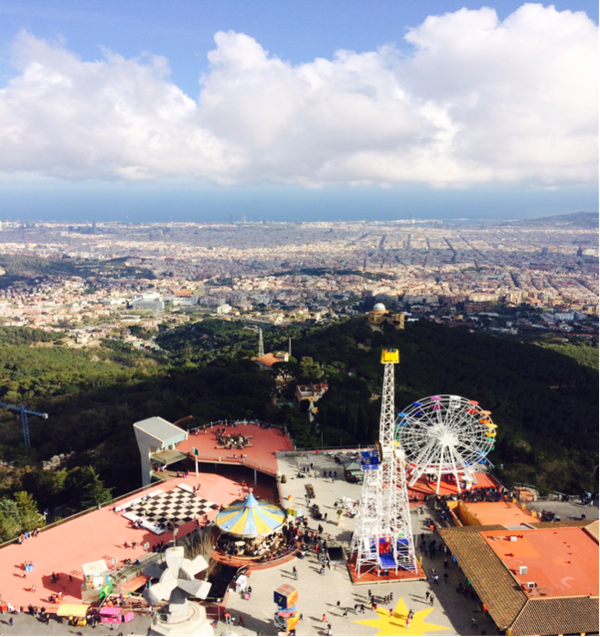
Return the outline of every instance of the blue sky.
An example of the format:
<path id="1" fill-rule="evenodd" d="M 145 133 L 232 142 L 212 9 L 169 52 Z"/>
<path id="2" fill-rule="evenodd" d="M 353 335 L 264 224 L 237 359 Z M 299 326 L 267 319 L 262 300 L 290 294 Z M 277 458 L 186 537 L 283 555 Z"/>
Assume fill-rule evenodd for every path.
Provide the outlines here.
<path id="1" fill-rule="evenodd" d="M 231 214 L 252 219 L 381 219 L 415 217 L 511 218 L 597 209 L 597 2 L 561 1 L 549 5 L 512 2 L 482 3 L 426 0 L 345 2 L 210 1 L 42 2 L 5 0 L 0 6 L 0 102 L 0 174 L 3 192 L 0 217 L 37 219 L 224 220 Z"/>

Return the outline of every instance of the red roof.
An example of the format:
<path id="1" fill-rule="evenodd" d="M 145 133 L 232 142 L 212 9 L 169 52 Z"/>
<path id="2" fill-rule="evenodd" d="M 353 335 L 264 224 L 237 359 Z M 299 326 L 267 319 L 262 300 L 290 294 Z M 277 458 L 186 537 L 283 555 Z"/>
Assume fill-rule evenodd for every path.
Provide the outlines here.
<path id="1" fill-rule="evenodd" d="M 276 363 L 280 363 L 284 361 L 276 357 L 272 353 L 268 353 L 263 356 L 255 359 L 258 362 L 268 367 L 272 367 Z"/>
<path id="2" fill-rule="evenodd" d="M 499 525 L 440 528 L 440 535 L 456 558 L 463 573 L 469 579 L 482 602 L 486 604 L 491 618 L 501 630 L 510 630 L 514 635 L 598 633 L 598 543 L 594 536 L 595 524 L 583 521 L 564 521 L 549 523 L 535 523 L 533 529 L 509 530 Z M 520 585 L 524 580 L 538 584 L 530 590 Z M 518 566 L 527 566 L 527 574 L 520 576 Z M 509 536 L 517 537 L 516 541 L 510 541 Z M 591 525 L 591 532 L 584 528 Z"/>
<path id="3" fill-rule="evenodd" d="M 506 531 L 502 534 L 495 531 L 482 533 L 484 539 L 522 587 L 530 598 L 587 595 L 598 596 L 599 588 L 598 543 L 582 528 L 564 528 L 534 529 L 519 531 Z M 527 567 L 527 574 L 519 575 L 519 567 Z M 535 582 L 536 586 L 531 589 L 526 588 L 528 582 Z M 518 538 L 512 542 L 511 537 Z"/>
<path id="4" fill-rule="evenodd" d="M 200 452 L 198 457 L 200 461 L 233 464 L 242 464 L 275 476 L 277 472 L 277 466 L 276 451 L 292 451 L 294 447 L 290 439 L 281 429 L 274 427 L 268 428 L 255 423 L 249 424 L 240 423 L 235 426 L 216 424 L 211 428 L 206 429 L 195 435 L 190 432 L 188 439 L 179 443 L 176 448 L 183 453 L 192 454 L 192 449 L 197 448 Z M 226 435 L 241 435 L 249 438 L 251 446 L 247 446 L 243 449 L 218 449 L 218 443 L 216 437 L 216 430 L 224 428 Z M 246 459 L 242 459 L 242 454 L 246 455 Z"/>
<path id="5" fill-rule="evenodd" d="M 0 571 L 3 575 L 0 593 L 5 601 L 17 606 L 32 604 L 49 607 L 48 598 L 50 594 L 62 591 L 64 595 L 64 603 L 81 603 L 82 565 L 96 560 L 105 559 L 109 568 L 114 557 L 121 566 L 124 559 L 134 560 L 144 555 L 143 543 L 147 542 L 152 546 L 160 541 L 169 542 L 172 538 L 172 531 L 158 536 L 147 530 L 132 528 L 130 521 L 118 513 L 111 511 L 114 507 L 140 497 L 157 489 L 167 492 L 184 482 L 191 486 L 201 484 L 200 496 L 217 505 L 227 505 L 238 498 L 239 482 L 213 473 L 201 473 L 197 479 L 194 474 L 166 482 L 154 483 L 144 490 L 135 493 L 99 510 L 94 510 L 42 531 L 38 536 L 25 540 L 22 545 L 14 544 L 6 546 L 0 550 Z M 179 536 L 183 537 L 194 529 L 194 522 L 190 521 L 179 528 Z M 272 492 L 259 486 L 254 486 L 254 494 L 272 498 Z M 34 571 L 27 572 L 24 580 L 22 564 L 26 561 L 33 561 Z M 54 571 L 61 577 L 56 584 L 51 584 L 51 575 Z M 124 548 L 125 541 L 130 545 L 132 541 L 136 541 L 136 549 Z M 213 520 L 217 510 L 208 510 L 209 520 Z M 33 584 L 38 588 L 36 594 L 30 591 Z"/>

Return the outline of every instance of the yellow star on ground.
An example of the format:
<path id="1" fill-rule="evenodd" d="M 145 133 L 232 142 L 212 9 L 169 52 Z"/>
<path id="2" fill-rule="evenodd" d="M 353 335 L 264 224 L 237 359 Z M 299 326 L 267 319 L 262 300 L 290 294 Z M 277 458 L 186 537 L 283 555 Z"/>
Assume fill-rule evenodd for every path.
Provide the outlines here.
<path id="1" fill-rule="evenodd" d="M 440 630 L 451 630 L 449 628 L 429 623 L 425 621 L 426 617 L 433 611 L 433 607 L 414 612 L 413 618 L 410 622 L 409 628 L 406 627 L 406 620 L 408 613 L 408 609 L 403 599 L 400 598 L 391 616 L 388 608 L 383 608 L 379 607 L 376 612 L 379 618 L 370 620 L 360 620 L 353 622 L 380 629 L 376 634 L 379 637 L 398 637 L 403 635 L 424 636 L 428 632 Z"/>

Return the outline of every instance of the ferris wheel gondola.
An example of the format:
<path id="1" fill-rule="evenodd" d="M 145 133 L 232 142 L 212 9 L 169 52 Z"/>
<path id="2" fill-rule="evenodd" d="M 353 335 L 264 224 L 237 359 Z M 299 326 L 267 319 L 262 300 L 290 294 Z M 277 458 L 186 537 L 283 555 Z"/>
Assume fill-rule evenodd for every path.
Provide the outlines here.
<path id="1" fill-rule="evenodd" d="M 436 493 L 439 493 L 442 476 L 451 474 L 455 478 L 457 487 L 460 493 L 462 480 L 468 485 L 473 482 L 476 465 L 486 463 L 488 454 L 494 447 L 497 427 L 490 418 L 491 412 L 482 409 L 478 402 L 454 395 L 440 395 L 421 399 L 414 402 L 398 415 L 395 436 L 405 452 L 411 478 L 408 486 L 413 486 L 422 475 L 435 476 Z"/>

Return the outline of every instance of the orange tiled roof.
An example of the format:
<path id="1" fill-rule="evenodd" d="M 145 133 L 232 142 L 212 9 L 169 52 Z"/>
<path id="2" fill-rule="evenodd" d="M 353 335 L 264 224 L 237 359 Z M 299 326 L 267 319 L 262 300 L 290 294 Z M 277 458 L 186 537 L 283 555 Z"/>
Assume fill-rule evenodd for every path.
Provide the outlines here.
<path id="1" fill-rule="evenodd" d="M 537 598 L 529 599 L 505 565 L 488 544 L 482 534 L 489 531 L 500 531 L 506 533 L 506 527 L 499 525 L 440 528 L 440 535 L 456 558 L 464 574 L 471 582 L 482 602 L 486 604 L 491 618 L 501 630 L 509 629 L 516 635 L 539 634 L 598 633 L 599 603 L 597 596 L 585 596 Z M 589 527 L 593 534 L 595 525 L 588 520 L 578 520 L 530 524 L 535 528 L 546 529 L 572 527 Z"/>
<path id="2" fill-rule="evenodd" d="M 491 617 L 498 627 L 503 630 L 509 627 L 527 602 L 527 597 L 500 559 L 489 546 L 481 534 L 482 531 L 507 531 L 502 525 L 491 525 L 489 526 L 471 526 L 440 529 L 440 534 L 452 553 L 456 556 L 459 566 L 473 585 L 482 602 L 486 604 Z"/>
<path id="3" fill-rule="evenodd" d="M 546 599 L 530 599 L 514 622 L 511 628 L 511 633 L 515 635 L 548 635 L 598 633 L 599 621 L 599 602 L 598 597 L 577 596 Z"/>
<path id="4" fill-rule="evenodd" d="M 254 360 L 266 366 L 271 367 L 276 363 L 284 362 L 282 360 L 276 357 L 272 353 L 268 353 L 263 356 Z"/>

